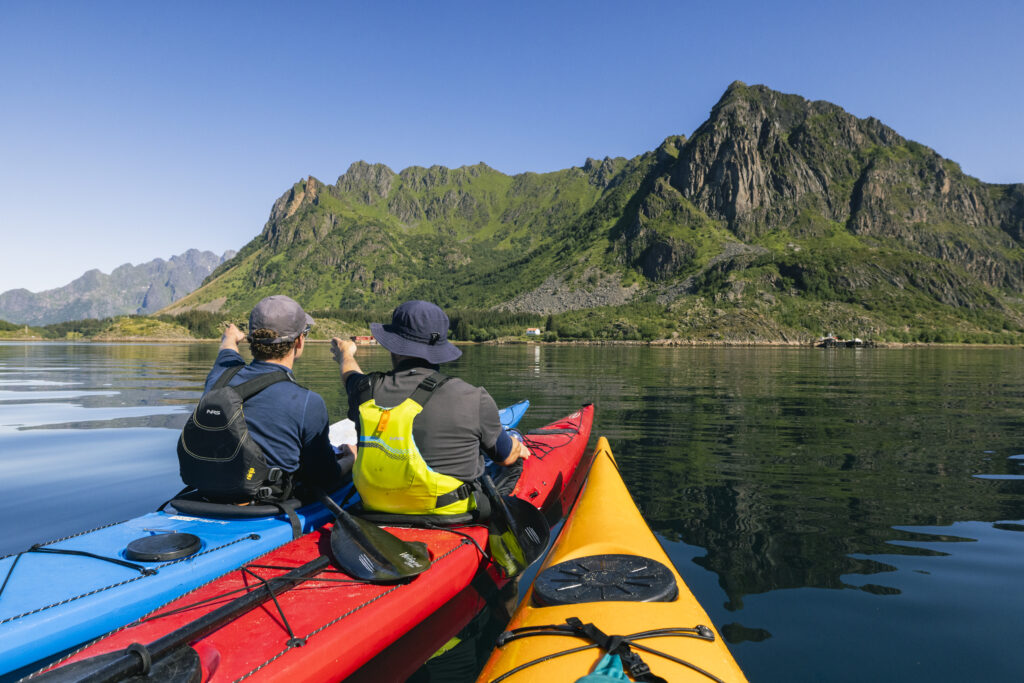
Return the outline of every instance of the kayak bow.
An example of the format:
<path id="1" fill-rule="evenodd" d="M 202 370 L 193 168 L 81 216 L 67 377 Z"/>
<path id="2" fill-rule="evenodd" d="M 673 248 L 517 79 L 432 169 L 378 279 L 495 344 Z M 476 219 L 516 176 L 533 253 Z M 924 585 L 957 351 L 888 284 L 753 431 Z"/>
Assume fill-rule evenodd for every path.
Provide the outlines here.
<path id="1" fill-rule="evenodd" d="M 478 683 L 545 681 L 577 681 L 601 665 L 621 673 L 624 667 L 612 658 L 610 663 L 601 661 L 609 648 L 635 674 L 647 665 L 651 673 L 667 681 L 705 683 L 712 681 L 742 682 L 746 679 L 708 617 L 644 521 L 621 478 L 606 438 L 600 437 L 587 482 L 535 580 L 480 675 Z"/>

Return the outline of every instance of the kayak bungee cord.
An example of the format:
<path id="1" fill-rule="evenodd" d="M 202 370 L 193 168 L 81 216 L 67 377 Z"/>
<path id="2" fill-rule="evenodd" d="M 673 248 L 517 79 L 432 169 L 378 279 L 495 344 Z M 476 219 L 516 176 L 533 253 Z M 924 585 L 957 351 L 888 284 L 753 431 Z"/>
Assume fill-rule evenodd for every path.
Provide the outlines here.
<path id="1" fill-rule="evenodd" d="M 300 639 L 303 643 L 334 625 L 392 593 L 411 584 L 407 583 L 401 583 L 389 587 L 379 594 L 356 606 L 335 618 L 314 629 Z M 283 649 L 246 673 L 235 679 L 232 683 L 238 683 L 256 674 L 299 645 L 287 641 Z M 456 552 L 464 546 L 470 545 L 470 541 L 462 539 L 458 544 L 446 552 L 434 558 L 431 564 L 431 569 L 439 562 Z M 481 547 L 474 540 L 471 544 Z"/>
<path id="2" fill-rule="evenodd" d="M 43 549 L 47 546 L 77 537 L 85 535 L 124 523 L 130 520 L 123 520 L 111 523 L 88 530 L 42 543 L 35 544 L 27 550 L 13 553 L 0 557 L 0 561 L 13 556 L 15 557 L 2 585 L 0 585 L 0 596 L 3 593 L 16 566 L 23 555 L 28 552 L 53 552 L 49 549 Z M 139 568 L 135 565 L 125 565 L 130 567 Z"/>
<path id="3" fill-rule="evenodd" d="M 691 669 L 717 683 L 726 683 L 715 675 L 691 663 L 634 641 L 643 639 L 672 636 L 697 639 L 711 642 L 715 640 L 714 634 L 708 627 L 701 625 L 690 628 L 663 628 L 620 636 L 608 636 L 591 624 L 583 624 L 578 618 L 570 617 L 565 624 L 525 627 L 501 633 L 495 646 L 499 648 L 514 640 L 539 635 L 575 637 L 590 640 L 590 644 L 546 655 L 520 665 L 493 679 L 490 683 L 499 683 L 532 666 L 563 656 L 592 649 L 601 649 L 613 654 L 618 654 L 627 668 L 630 675 L 636 680 L 664 683 L 664 679 L 652 674 L 649 668 L 638 655 L 629 649 L 633 647 L 664 658 Z"/>
<path id="4" fill-rule="evenodd" d="M 287 635 L 282 650 L 236 680 L 240 681 L 250 677 L 294 648 L 303 646 L 310 638 L 386 596 L 408 585 L 408 581 L 388 586 L 384 591 L 347 611 L 303 636 L 297 636 L 288 621 L 285 608 L 277 599 L 277 595 L 305 583 L 366 584 L 361 580 L 322 577 L 323 573 L 343 574 L 338 570 L 330 568 L 326 557 L 321 557 L 300 567 L 256 564 L 245 565 L 238 570 L 243 576 L 253 577 L 259 583 L 228 591 L 141 619 L 118 630 L 122 631 L 136 626 L 223 600 L 236 594 L 240 596 L 187 624 L 172 631 L 148 646 L 132 646 L 129 650 L 141 660 L 144 668 L 146 663 L 159 659 L 167 655 L 166 643 L 181 639 L 188 632 L 195 634 L 187 637 L 187 642 L 192 642 L 206 634 L 212 621 L 220 621 L 216 615 L 226 613 L 231 606 L 247 600 L 273 601 Z M 431 566 L 467 545 L 474 544 L 473 539 L 461 539 L 458 544 L 432 561 Z M 262 577 L 253 569 L 285 570 L 285 574 L 272 577 Z"/>
<path id="5" fill-rule="evenodd" d="M 469 534 L 457 530 L 453 528 L 430 523 L 424 524 L 424 528 L 440 531 L 448 532 L 461 537 L 464 539 L 463 543 L 468 542 L 475 546 L 483 557 L 487 557 L 487 554 L 477 541 Z"/>
<path id="6" fill-rule="evenodd" d="M 248 567 L 243 567 L 241 571 L 244 576 L 251 576 L 260 582 L 260 586 L 265 588 L 274 604 L 286 630 L 289 636 L 287 643 L 290 646 L 294 645 L 301 646 L 305 644 L 306 638 L 296 638 L 293 630 L 276 595 L 270 582 L 257 574 Z M 289 590 L 299 584 L 295 583 L 286 587 L 285 590 Z"/>
<path id="7" fill-rule="evenodd" d="M 67 604 L 74 601 L 134 582 L 147 577 L 157 575 L 160 569 L 205 555 L 222 549 L 246 540 L 260 540 L 259 534 L 253 533 L 189 556 L 162 563 L 155 568 L 142 573 L 140 575 L 77 595 L 23 613 L 0 619 L 0 625 L 33 615 L 46 610 Z M 5 587 L 19 557 L 28 551 L 22 551 L 11 568 L 4 583 Z"/>
<path id="8" fill-rule="evenodd" d="M 525 434 L 518 432 L 522 438 L 522 443 L 530 448 L 531 457 L 536 457 L 540 460 L 544 460 L 544 457 L 561 446 L 560 444 L 554 444 L 542 443 L 530 438 L 530 435 L 558 435 L 563 434 L 568 437 L 567 442 L 571 442 L 580 432 L 583 420 L 583 416 L 582 412 L 578 412 L 576 418 L 575 427 L 571 428 L 546 429 L 542 428 L 528 432 Z"/>
<path id="9" fill-rule="evenodd" d="M 84 531 L 48 541 L 44 543 L 36 544 L 38 546 L 46 546 L 81 536 L 87 535 L 97 531 L 105 529 L 122 524 L 133 520 L 121 520 L 119 521 L 110 523 L 103 525 Z M 0 560 L 16 555 L 21 555 L 24 551 L 16 553 L 10 553 L 4 556 L 0 556 Z"/>
<path id="10" fill-rule="evenodd" d="M 257 587 L 249 586 L 244 587 L 224 592 L 174 609 L 144 617 L 119 629 L 130 628 L 151 621 L 176 615 L 204 605 L 222 600 L 230 596 L 252 592 Z M 293 581 L 297 583 L 328 583 L 361 584 L 364 582 L 354 579 L 328 578 L 320 576 L 315 576 L 304 578 L 287 579 L 282 575 L 274 578 Z M 269 569 L 285 572 L 293 570 L 297 567 L 250 564 L 238 570 L 243 572 L 246 568 L 255 569 Z M 341 570 L 327 569 L 322 573 L 329 573 L 342 574 Z M 266 581 L 261 576 L 260 581 Z"/>
<path id="11" fill-rule="evenodd" d="M 36 545 L 34 545 L 19 555 L 19 559 L 22 554 L 29 553 L 46 553 L 78 556 L 90 558 L 108 562 L 138 571 L 143 575 L 151 575 L 158 571 L 154 568 L 146 567 L 128 561 L 96 554 L 86 551 L 70 549 L 48 548 Z"/>

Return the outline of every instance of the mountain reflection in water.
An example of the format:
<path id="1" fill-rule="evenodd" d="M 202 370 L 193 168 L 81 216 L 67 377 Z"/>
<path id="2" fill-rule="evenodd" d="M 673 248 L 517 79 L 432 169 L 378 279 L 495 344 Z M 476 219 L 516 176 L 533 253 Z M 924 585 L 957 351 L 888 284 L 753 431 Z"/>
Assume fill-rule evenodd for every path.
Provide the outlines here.
<path id="1" fill-rule="evenodd" d="M 501 406 L 528 397 L 532 403 L 523 427 L 537 427 L 587 401 L 596 403 L 595 435 L 608 436 L 630 491 L 688 583 L 722 631 L 751 681 L 1015 680 L 1024 666 L 1018 644 L 1024 634 L 1013 606 L 1024 559 L 1024 429 L 1024 370 L 1019 349 L 976 348 L 850 349 L 512 345 L 464 347 L 464 358 L 446 369 L 470 382 L 485 385 Z M 216 353 L 216 344 L 0 344 L 0 476 L 3 480 L 1 553 L 150 510 L 180 489 L 173 445 Z M 326 344 L 311 344 L 297 366 L 298 381 L 324 395 L 333 419 L 341 418 L 347 406 Z M 363 347 L 357 356 L 365 369 L 384 369 L 389 359 L 380 348 Z"/>

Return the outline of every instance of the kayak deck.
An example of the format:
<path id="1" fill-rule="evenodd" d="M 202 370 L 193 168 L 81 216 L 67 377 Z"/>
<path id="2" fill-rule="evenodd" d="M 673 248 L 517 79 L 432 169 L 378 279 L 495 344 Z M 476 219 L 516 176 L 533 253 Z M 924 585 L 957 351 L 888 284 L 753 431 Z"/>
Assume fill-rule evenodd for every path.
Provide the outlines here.
<path id="1" fill-rule="evenodd" d="M 0 672 L 11 671 L 80 644 L 128 622 L 207 581 L 293 539 L 291 525 L 284 516 L 232 520 L 198 517 L 170 512 L 156 512 L 39 546 L 22 553 L 0 558 L 0 583 L 4 584 L 0 600 Z M 131 561 L 124 551 L 133 540 L 170 532 L 187 533 L 197 537 L 201 545 L 195 554 L 164 562 Z M 304 533 L 311 531 L 329 520 L 327 511 L 319 503 L 296 510 Z M 339 501 L 347 491 L 347 487 L 333 494 Z"/>
<path id="2" fill-rule="evenodd" d="M 479 677 L 478 682 L 574 681 L 592 671 L 605 654 L 588 638 L 565 625 L 572 617 L 593 625 L 606 635 L 629 636 L 642 633 L 632 648 L 656 675 L 673 682 L 746 681 L 745 677 L 696 597 L 692 594 L 640 514 L 620 476 L 606 438 L 600 438 L 587 482 L 541 569 Z M 625 598 L 631 592 L 637 600 L 654 597 L 664 601 L 633 601 Z M 541 634 L 526 635 L 538 627 L 546 627 Z M 634 574 L 620 571 L 630 565 Z"/>
<path id="3" fill-rule="evenodd" d="M 439 529 L 385 527 L 401 540 L 426 542 L 431 556 L 431 568 L 408 582 L 380 585 L 357 582 L 338 570 L 328 570 L 239 617 L 193 644 L 201 664 L 204 681 L 231 681 L 246 677 L 265 680 L 312 681 L 335 681 L 350 675 L 448 603 L 462 605 L 446 627 L 455 629 L 451 634 L 434 633 L 443 643 L 484 606 L 484 600 L 475 590 L 466 598 L 469 586 L 486 584 L 495 589 L 505 582 L 486 555 L 488 531 L 484 525 L 469 525 Z M 133 643 L 149 643 L 198 618 L 260 584 L 261 579 L 279 575 L 330 551 L 330 526 L 289 543 L 171 603 L 151 615 L 72 655 L 68 663 L 124 648 Z M 526 461 L 515 494 L 551 516 L 561 517 L 572 502 L 582 482 L 593 409 L 589 406 L 524 438 L 534 454 Z M 396 671 L 421 663 L 434 652 L 433 639 L 420 639 L 405 649 L 404 662 L 384 662 L 379 680 L 401 680 Z"/>
<path id="4" fill-rule="evenodd" d="M 168 510 L 155 512 L 46 543 L 0 559 L 0 675 L 27 667 L 96 638 L 136 619 L 195 588 L 294 539 L 291 524 L 283 513 L 260 517 L 230 519 Z M 132 541 L 171 532 L 195 535 L 201 547 L 193 555 L 163 562 L 132 561 L 124 551 Z M 309 533 L 333 519 L 320 502 L 313 502 L 296 510 L 302 534 Z M 528 399 L 499 410 L 499 418 L 506 429 L 517 425 L 529 406 Z M 332 443 L 354 443 L 355 427 L 349 419 L 331 425 Z M 337 502 L 345 499 L 353 488 L 350 483 L 331 495 Z"/>

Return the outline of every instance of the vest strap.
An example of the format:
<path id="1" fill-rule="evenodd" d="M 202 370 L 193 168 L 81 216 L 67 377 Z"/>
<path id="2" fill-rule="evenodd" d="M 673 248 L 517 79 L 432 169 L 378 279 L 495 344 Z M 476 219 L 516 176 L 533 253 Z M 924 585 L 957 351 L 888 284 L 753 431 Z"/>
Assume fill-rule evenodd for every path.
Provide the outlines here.
<path id="1" fill-rule="evenodd" d="M 452 378 L 436 371 L 423 379 L 410 396 L 411 399 L 422 407 L 428 402 L 434 391 L 447 382 Z"/>
<path id="2" fill-rule="evenodd" d="M 372 372 L 361 377 L 357 386 L 357 393 L 358 397 L 356 407 L 372 399 L 375 388 L 383 378 L 384 373 L 378 372 Z"/>
<path id="3" fill-rule="evenodd" d="M 464 482 L 461 486 L 445 494 L 438 496 L 436 500 L 435 508 L 442 508 L 462 500 L 469 498 L 473 491 L 473 485 Z"/>

